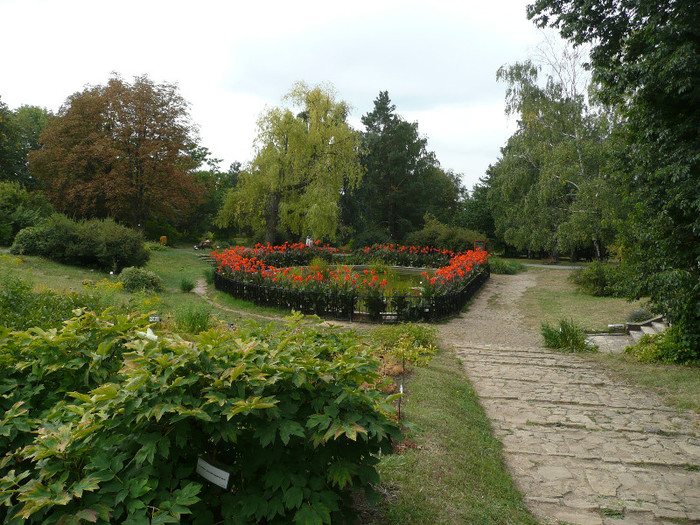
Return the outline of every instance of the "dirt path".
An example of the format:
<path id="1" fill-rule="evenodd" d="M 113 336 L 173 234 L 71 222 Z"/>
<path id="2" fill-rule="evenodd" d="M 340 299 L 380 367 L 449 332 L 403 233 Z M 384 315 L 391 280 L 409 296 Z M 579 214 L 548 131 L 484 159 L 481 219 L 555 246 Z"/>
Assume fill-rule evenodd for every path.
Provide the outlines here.
<path id="1" fill-rule="evenodd" d="M 546 523 L 589 525 L 674 524 L 700 524 L 700 421 L 696 414 L 681 412 L 664 407 L 657 395 L 618 382 L 609 376 L 603 367 L 574 355 L 560 354 L 540 348 L 540 334 L 523 330 L 518 307 L 519 298 L 527 288 L 536 285 L 537 275 L 527 272 L 516 276 L 493 275 L 465 314 L 440 328 L 443 342 L 453 347 L 462 361 L 499 438 L 503 442 L 507 464 L 532 511 Z"/>

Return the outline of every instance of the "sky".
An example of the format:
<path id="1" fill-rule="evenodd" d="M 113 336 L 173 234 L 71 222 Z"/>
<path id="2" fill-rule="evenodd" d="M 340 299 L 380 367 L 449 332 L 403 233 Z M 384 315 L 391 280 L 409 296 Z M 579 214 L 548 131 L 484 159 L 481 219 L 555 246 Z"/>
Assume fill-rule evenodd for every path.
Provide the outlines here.
<path id="1" fill-rule="evenodd" d="M 253 159 L 257 117 L 268 107 L 284 105 L 282 99 L 296 81 L 333 84 L 338 97 L 352 106 L 351 125 L 361 130 L 361 116 L 371 111 L 378 92 L 387 90 L 399 116 L 416 123 L 443 168 L 461 174 L 466 188 L 471 188 L 498 157 L 500 149 L 515 129 L 515 119 L 504 114 L 505 85 L 496 82 L 497 68 L 532 57 L 544 37 L 525 16 L 527 0 L 458 1 L 360 0 L 347 2 L 258 0 L 245 2 L 230 0 L 0 0 L 2 64 L 0 68 L 0 99 L 12 109 L 28 103 L 56 112 L 69 96 L 89 85 L 105 84 L 114 71 L 127 81 L 145 73 L 155 82 L 174 82 L 190 105 L 190 115 L 199 128 L 200 144 L 208 148 L 226 170 L 233 160 L 245 164 Z"/>

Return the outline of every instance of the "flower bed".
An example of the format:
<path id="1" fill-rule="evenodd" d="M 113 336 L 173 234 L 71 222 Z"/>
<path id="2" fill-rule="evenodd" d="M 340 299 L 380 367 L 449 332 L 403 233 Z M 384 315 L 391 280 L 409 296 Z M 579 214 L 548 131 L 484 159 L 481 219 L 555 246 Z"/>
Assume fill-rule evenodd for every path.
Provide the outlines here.
<path id="1" fill-rule="evenodd" d="M 219 266 L 215 276 L 215 287 L 236 297 L 262 305 L 340 319 L 382 321 L 435 321 L 459 312 L 466 302 L 488 277 L 488 254 L 484 251 L 469 251 L 457 254 L 448 251 L 430 248 L 377 245 L 349 254 L 349 259 L 356 263 L 380 260 L 386 263 L 407 266 L 426 266 L 428 262 L 442 262 L 444 266 L 439 267 L 433 276 L 423 273 L 424 281 L 422 289 L 409 294 L 399 292 L 385 293 L 386 279 L 383 274 L 370 269 L 355 273 L 350 266 L 326 267 L 311 266 L 298 271 L 290 267 L 306 264 L 315 257 L 330 258 L 339 252 L 333 247 L 316 245 L 309 247 L 299 244 L 279 246 L 257 246 L 252 249 L 239 246 L 211 254 Z M 287 265 L 283 267 L 271 263 L 279 261 Z"/>

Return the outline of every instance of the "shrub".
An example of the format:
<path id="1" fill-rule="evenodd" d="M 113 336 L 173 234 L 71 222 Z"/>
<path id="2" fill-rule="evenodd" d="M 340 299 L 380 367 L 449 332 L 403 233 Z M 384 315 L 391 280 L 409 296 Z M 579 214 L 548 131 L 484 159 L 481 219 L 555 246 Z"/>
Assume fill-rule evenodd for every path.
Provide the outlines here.
<path id="1" fill-rule="evenodd" d="M 572 272 L 569 277 L 570 281 L 577 285 L 582 291 L 590 295 L 597 296 L 610 296 L 614 295 L 613 286 L 615 282 L 614 267 L 605 264 L 598 261 L 597 260 L 584 268 Z"/>
<path id="2" fill-rule="evenodd" d="M 180 331 L 196 335 L 210 328 L 212 324 L 211 314 L 207 308 L 202 306 L 187 306 L 176 311 L 175 316 L 176 327 Z"/>
<path id="3" fill-rule="evenodd" d="M 379 357 L 391 356 L 400 363 L 404 360 L 407 365 L 426 366 L 430 361 L 437 351 L 436 343 L 437 335 L 437 329 L 412 323 L 403 323 L 397 325 L 380 327 L 372 332 L 371 340 Z"/>
<path id="4" fill-rule="evenodd" d="M 500 274 L 513 275 L 521 271 L 524 271 L 526 268 L 523 264 L 517 261 L 508 261 L 495 257 L 491 257 L 489 260 L 490 269 L 491 273 L 496 274 Z"/>
<path id="5" fill-rule="evenodd" d="M 44 218 L 51 214 L 52 208 L 41 193 L 30 193 L 21 187 L 19 183 L 2 181 L 0 185 L 0 246 L 8 246 L 12 244 L 16 235 L 20 230 L 37 224 Z"/>
<path id="6" fill-rule="evenodd" d="M 629 314 L 626 318 L 627 322 L 634 323 L 639 323 L 650 319 L 655 316 L 652 312 L 646 309 L 637 309 Z"/>
<path id="7" fill-rule="evenodd" d="M 644 363 L 663 363 L 683 365 L 691 363 L 700 360 L 700 356 L 693 353 L 691 347 L 686 344 L 678 327 L 673 326 L 658 334 L 652 335 L 645 335 L 634 345 L 630 346 L 625 349 L 625 353 L 632 356 L 637 360 Z"/>
<path id="8" fill-rule="evenodd" d="M 103 270 L 117 273 L 126 266 L 142 266 L 149 259 L 149 253 L 145 248 L 142 235 L 109 219 L 100 220 L 94 219 L 86 221 L 76 222 L 61 214 L 54 214 L 35 226 L 21 230 L 17 235 L 11 249 L 11 253 L 42 256 L 62 263 L 99 268 Z"/>
<path id="9" fill-rule="evenodd" d="M 214 275 L 216 272 L 215 268 L 211 267 L 204 270 L 203 273 L 204 276 L 206 281 L 209 285 L 213 285 L 214 283 Z"/>
<path id="10" fill-rule="evenodd" d="M 149 270 L 133 267 L 127 267 L 121 272 L 119 279 L 124 285 L 124 289 L 130 292 L 149 291 L 159 291 L 163 289 L 162 279 L 156 274 Z"/>
<path id="11" fill-rule="evenodd" d="M 0 361 L 3 365 L 3 395 L 0 399 L 0 449 L 7 451 L 0 465 L 0 488 L 8 517 L 28 523 L 75 523 L 83 521 L 118 523 L 167 523 L 196 517 L 195 523 L 321 523 L 352 522 L 351 493 L 364 489 L 369 497 L 379 479 L 375 468 L 380 453 L 391 451 L 391 439 L 401 435 L 388 413 L 393 412 L 384 393 L 366 386 L 376 383 L 378 364 L 350 334 L 302 326 L 298 320 L 281 329 L 250 324 L 237 332 L 213 331 L 200 335 L 195 343 L 150 331 L 145 317 L 81 314 L 54 334 L 43 332 L 10 332 L 0 327 Z M 200 458 L 229 473 L 228 491 L 207 483 L 195 472 Z"/>
<path id="12" fill-rule="evenodd" d="M 160 242 L 150 241 L 145 242 L 145 247 L 148 251 L 153 252 L 160 252 L 165 251 L 168 249 L 166 244 L 164 244 Z"/>
<path id="13" fill-rule="evenodd" d="M 195 287 L 195 282 L 192 280 L 186 277 L 185 277 L 181 279 L 180 284 L 180 290 L 184 293 L 188 293 L 192 291 Z"/>
<path id="14" fill-rule="evenodd" d="M 425 225 L 422 230 L 416 231 L 407 235 L 404 241 L 405 244 L 419 246 L 429 246 L 441 249 L 446 249 L 455 252 L 460 252 L 473 249 L 475 240 L 485 240 L 486 236 L 477 232 L 457 227 L 449 226 L 440 222 L 431 215 L 426 213 L 425 220 Z"/>
<path id="15" fill-rule="evenodd" d="M 597 347 L 588 342 L 586 334 L 584 330 L 575 324 L 573 320 L 563 319 L 559 321 L 559 327 L 553 327 L 546 323 L 541 324 L 541 332 L 544 339 L 544 345 L 548 348 L 560 350 L 567 352 L 593 352 L 597 350 Z"/>

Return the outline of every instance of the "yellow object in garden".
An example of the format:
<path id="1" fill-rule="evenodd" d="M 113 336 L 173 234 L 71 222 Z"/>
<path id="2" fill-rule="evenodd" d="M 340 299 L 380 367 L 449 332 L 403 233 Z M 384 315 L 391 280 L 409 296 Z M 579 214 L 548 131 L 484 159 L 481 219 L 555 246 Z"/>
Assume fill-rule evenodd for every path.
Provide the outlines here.
<path id="1" fill-rule="evenodd" d="M 167 244 L 167 236 L 161 236 L 160 239 L 160 243 L 164 245 Z"/>

